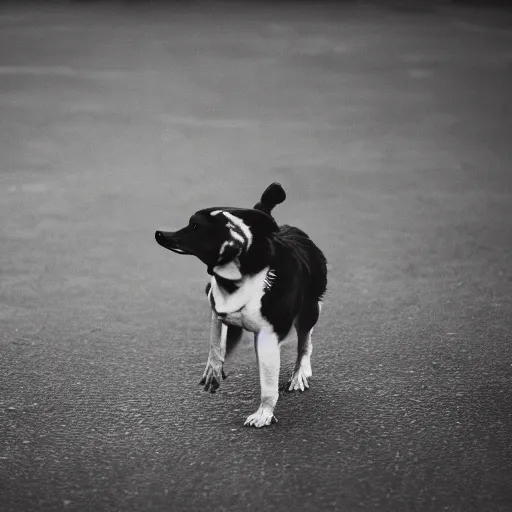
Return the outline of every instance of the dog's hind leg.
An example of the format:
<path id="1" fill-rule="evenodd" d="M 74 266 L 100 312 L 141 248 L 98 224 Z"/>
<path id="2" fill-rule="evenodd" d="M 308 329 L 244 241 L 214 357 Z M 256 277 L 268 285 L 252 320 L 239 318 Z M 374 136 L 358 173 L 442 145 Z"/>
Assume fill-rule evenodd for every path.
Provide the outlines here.
<path id="1" fill-rule="evenodd" d="M 297 344 L 298 351 L 297 358 L 289 384 L 288 391 L 300 390 L 303 391 L 309 387 L 308 378 L 312 377 L 311 360 L 311 356 L 313 349 L 312 340 L 311 340 L 313 329 L 318 320 L 321 308 L 321 302 L 313 302 L 305 305 L 295 321 L 295 325 L 297 333 L 298 345 Z"/>

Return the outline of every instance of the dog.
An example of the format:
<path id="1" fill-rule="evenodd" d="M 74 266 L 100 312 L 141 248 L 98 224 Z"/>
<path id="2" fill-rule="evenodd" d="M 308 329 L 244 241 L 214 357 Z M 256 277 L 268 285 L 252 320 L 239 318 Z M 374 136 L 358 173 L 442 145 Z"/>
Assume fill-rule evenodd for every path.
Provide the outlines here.
<path id="1" fill-rule="evenodd" d="M 197 256 L 207 267 L 207 271 L 212 277 L 205 290 L 211 306 L 210 347 L 207 363 L 200 383 L 206 391 L 215 392 L 225 376 L 223 368 L 225 358 L 240 340 L 244 329 L 253 333 L 260 378 L 261 398 L 259 408 L 245 420 L 244 425 L 259 427 L 267 426 L 276 421 L 274 413 L 279 394 L 280 344 L 295 326 L 298 342 L 297 359 L 287 389 L 291 391 L 309 389 L 308 380 L 311 376 L 312 331 L 318 320 L 327 284 L 327 265 L 325 255 L 301 229 L 287 225 L 278 226 L 271 213 L 274 207 L 286 199 L 285 191 L 279 183 L 272 183 L 264 192 L 254 208 L 212 207 L 197 211 L 191 218 L 187 226 L 175 232 L 156 231 L 155 238 L 161 246 L 179 254 Z"/>

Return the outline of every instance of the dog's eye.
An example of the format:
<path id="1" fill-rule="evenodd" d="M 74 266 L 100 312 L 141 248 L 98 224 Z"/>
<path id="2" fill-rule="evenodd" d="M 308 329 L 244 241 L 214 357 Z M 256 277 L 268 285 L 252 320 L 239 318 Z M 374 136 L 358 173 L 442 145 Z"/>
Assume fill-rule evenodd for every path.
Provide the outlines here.
<path id="1" fill-rule="evenodd" d="M 199 226 L 198 225 L 198 224 L 194 222 L 193 221 L 190 225 L 193 230 L 197 230 Z"/>

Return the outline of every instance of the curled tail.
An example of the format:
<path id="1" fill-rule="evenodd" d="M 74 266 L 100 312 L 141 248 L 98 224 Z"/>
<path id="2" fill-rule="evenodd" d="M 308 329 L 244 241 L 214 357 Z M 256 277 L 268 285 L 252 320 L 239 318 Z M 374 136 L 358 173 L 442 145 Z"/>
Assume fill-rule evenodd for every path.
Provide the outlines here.
<path id="1" fill-rule="evenodd" d="M 274 182 L 266 188 L 262 195 L 260 200 L 254 207 L 254 209 L 258 210 L 270 215 L 273 208 L 277 205 L 282 203 L 286 198 L 286 194 L 280 183 Z"/>

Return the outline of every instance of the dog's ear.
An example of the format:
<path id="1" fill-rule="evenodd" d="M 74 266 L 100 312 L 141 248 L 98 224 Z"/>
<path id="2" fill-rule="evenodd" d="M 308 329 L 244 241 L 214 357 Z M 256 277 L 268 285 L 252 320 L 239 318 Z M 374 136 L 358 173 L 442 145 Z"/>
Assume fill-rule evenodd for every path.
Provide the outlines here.
<path id="1" fill-rule="evenodd" d="M 258 210 L 270 215 L 273 208 L 277 205 L 282 203 L 286 198 L 286 194 L 280 183 L 274 182 L 266 188 L 262 195 L 260 200 L 254 207 L 254 209 Z"/>
<path id="2" fill-rule="evenodd" d="M 226 279 L 231 280 L 239 280 L 243 277 L 240 271 L 238 259 L 237 258 L 223 265 L 218 265 L 215 267 L 213 269 L 214 274 Z"/>

